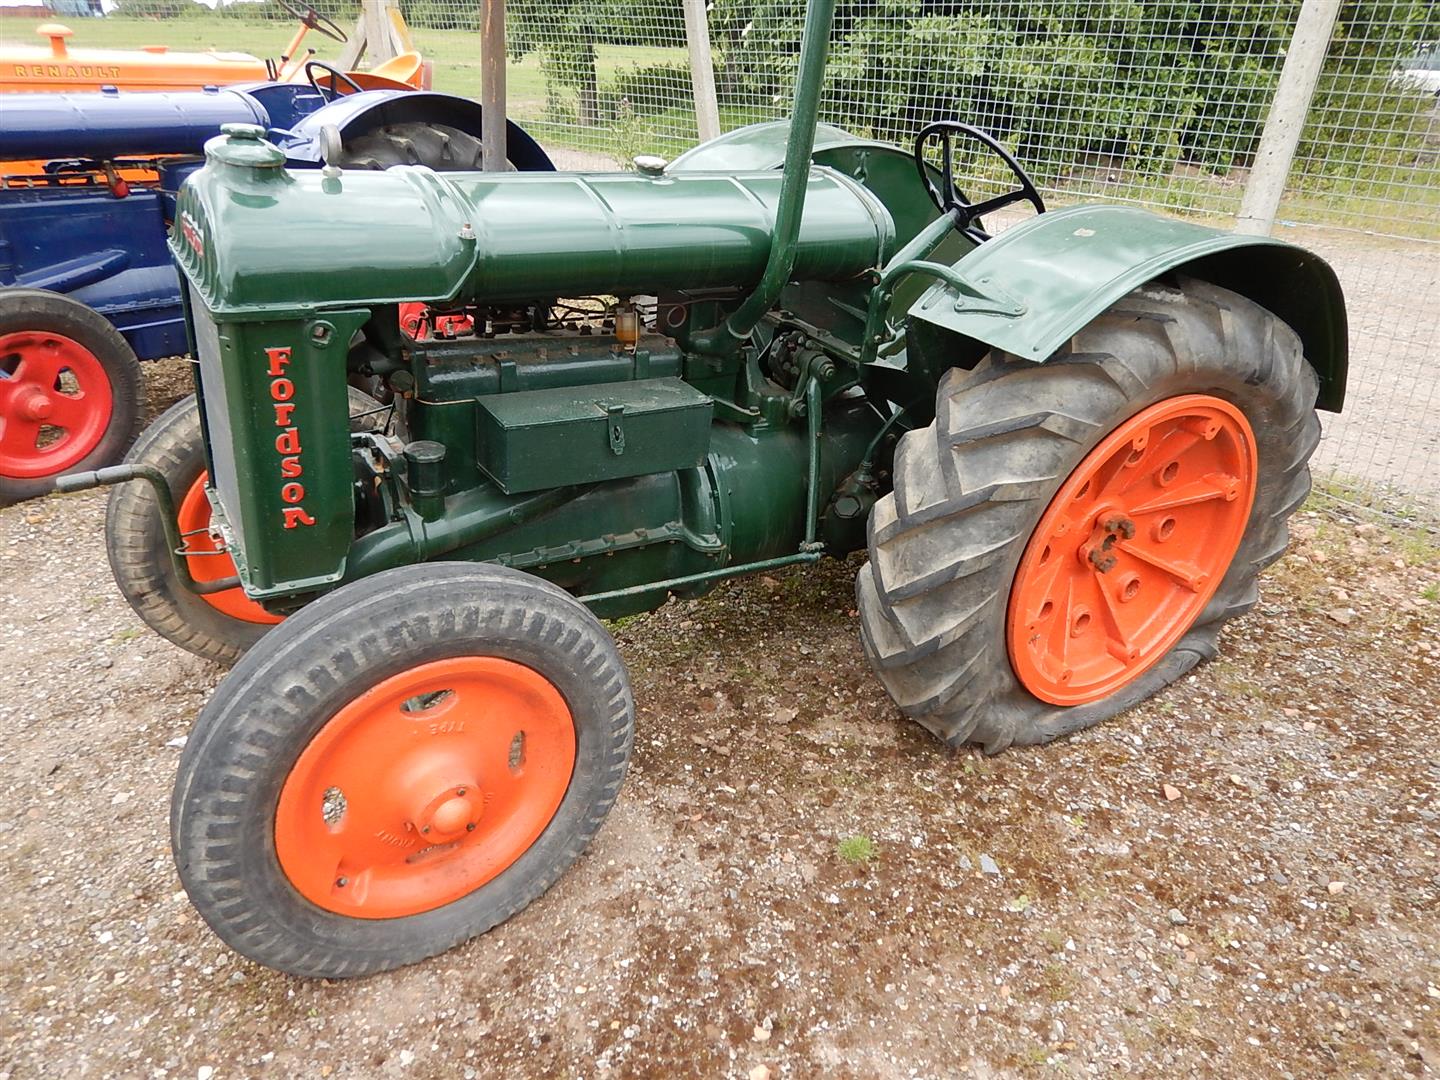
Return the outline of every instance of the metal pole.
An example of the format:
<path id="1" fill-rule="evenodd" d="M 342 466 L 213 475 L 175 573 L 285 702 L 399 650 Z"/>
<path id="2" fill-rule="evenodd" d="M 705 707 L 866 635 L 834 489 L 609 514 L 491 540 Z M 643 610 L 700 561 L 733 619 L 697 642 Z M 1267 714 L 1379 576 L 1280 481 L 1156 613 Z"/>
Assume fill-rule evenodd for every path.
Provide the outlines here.
<path id="1" fill-rule="evenodd" d="M 504 172 L 507 166 L 506 114 L 507 107 L 505 33 L 505 0 L 484 0 L 484 13 L 481 31 L 481 88 L 483 169 L 488 172 Z"/>
<path id="2" fill-rule="evenodd" d="M 699 139 L 705 141 L 716 138 L 720 133 L 717 96 L 705 4 L 706 0 L 684 0 L 684 12 L 693 94 Z"/>
<path id="3" fill-rule="evenodd" d="M 1246 235 L 1268 235 L 1272 229 L 1290 172 L 1294 156 L 1340 9 L 1340 0 L 1304 0 L 1242 200 L 1235 231 Z"/>

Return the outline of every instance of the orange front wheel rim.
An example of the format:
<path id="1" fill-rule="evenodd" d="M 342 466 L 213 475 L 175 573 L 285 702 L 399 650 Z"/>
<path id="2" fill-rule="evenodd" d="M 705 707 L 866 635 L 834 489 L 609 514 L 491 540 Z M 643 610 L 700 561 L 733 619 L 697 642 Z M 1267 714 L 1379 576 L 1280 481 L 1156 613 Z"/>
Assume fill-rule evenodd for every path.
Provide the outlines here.
<path id="1" fill-rule="evenodd" d="M 1078 705 L 1105 698 L 1149 670 L 1181 639 L 1219 587 L 1245 533 L 1256 491 L 1257 451 L 1253 430 L 1240 410 L 1222 398 L 1197 394 L 1165 399 L 1122 423 L 1079 463 L 1050 503 L 1022 554 L 1011 594 L 1007 619 L 1007 644 L 1012 667 L 1021 684 L 1036 697 L 1056 705 Z"/>
<path id="2" fill-rule="evenodd" d="M 275 847 L 280 866 L 294 889 L 321 909 L 357 918 L 392 918 L 419 914 L 458 900 L 499 875 L 528 851 L 553 819 L 569 787 L 575 763 L 576 737 L 573 717 L 562 695 L 548 679 L 525 665 L 497 657 L 467 656 L 429 662 L 384 680 L 343 706 L 305 747 L 282 787 L 275 815 Z"/>
<path id="3" fill-rule="evenodd" d="M 235 576 L 237 571 L 231 555 L 210 535 L 212 509 L 206 489 L 209 474 L 203 471 L 186 493 L 177 512 L 177 523 L 184 540 L 184 551 L 191 577 L 199 583 Z M 273 614 L 247 596 L 242 588 L 238 587 L 201 595 L 201 599 L 223 614 L 240 621 L 271 625 L 283 621 L 283 617 Z"/>

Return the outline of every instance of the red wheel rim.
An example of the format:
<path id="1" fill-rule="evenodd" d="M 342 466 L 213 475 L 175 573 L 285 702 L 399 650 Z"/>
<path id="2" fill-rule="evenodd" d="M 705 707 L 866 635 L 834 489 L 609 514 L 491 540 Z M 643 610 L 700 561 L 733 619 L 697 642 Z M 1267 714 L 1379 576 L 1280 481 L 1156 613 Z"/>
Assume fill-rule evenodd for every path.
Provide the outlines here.
<path id="1" fill-rule="evenodd" d="M 0 335 L 0 474 L 21 478 L 36 478 L 58 474 L 82 461 L 100 442 L 111 422 L 113 400 L 110 380 L 100 360 L 90 350 L 68 337 L 46 331 L 29 330 Z"/>
<path id="2" fill-rule="evenodd" d="M 197 582 L 205 582 L 233 576 L 238 572 L 230 555 L 219 546 L 209 533 L 212 511 L 206 488 L 208 473 L 202 472 L 186 494 L 177 512 L 177 522 L 184 539 L 190 574 Z M 260 624 L 274 624 L 284 621 L 282 617 L 268 612 L 264 607 L 247 597 L 242 588 L 236 587 L 211 594 L 201 594 L 201 599 L 222 613 L 237 620 Z"/>
<path id="3" fill-rule="evenodd" d="M 392 918 L 424 913 L 457 900 L 499 875 L 533 845 L 552 820 L 568 789 L 575 761 L 576 737 L 571 712 L 554 684 L 529 667 L 497 657 L 469 656 L 429 662 L 380 682 L 343 707 L 306 746 L 283 785 L 275 816 L 275 851 L 285 875 L 300 895 L 325 910 L 359 918 Z"/>
<path id="4" fill-rule="evenodd" d="M 1023 686 L 1038 698 L 1056 705 L 1076 705 L 1101 699 L 1143 674 L 1178 642 L 1217 590 L 1244 535 L 1255 496 L 1257 451 L 1251 425 L 1234 405 L 1210 395 L 1186 395 L 1159 402 L 1124 422 L 1085 457 L 1054 497 L 1027 545 L 1017 569 L 1006 620 L 1010 665 Z"/>

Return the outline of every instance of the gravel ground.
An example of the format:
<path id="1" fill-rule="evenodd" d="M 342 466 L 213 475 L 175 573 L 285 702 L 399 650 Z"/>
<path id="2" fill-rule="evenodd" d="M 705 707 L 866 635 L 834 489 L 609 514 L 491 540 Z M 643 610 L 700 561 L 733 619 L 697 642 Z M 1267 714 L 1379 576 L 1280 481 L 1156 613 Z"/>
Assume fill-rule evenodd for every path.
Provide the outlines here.
<path id="1" fill-rule="evenodd" d="M 1318 253 L 1336 269 L 1346 295 L 1351 351 L 1346 407 L 1340 415 L 1321 415 L 1326 431 L 1315 460 L 1317 475 L 1332 473 L 1428 500 L 1432 506 L 1440 507 L 1440 370 L 1434 360 L 1440 349 L 1440 243 L 1363 237 L 1346 232 L 1291 227 L 1276 234 Z"/>
<path id="2" fill-rule="evenodd" d="M 10 660 L 0 671 L 0 833 L 10 855 L 0 867 L 5 929 L 0 941 L 0 1076 L 191 1077 L 837 1076 L 1070 1075 L 1132 1070 L 1142 1075 L 1440 1075 L 1440 775 L 1433 739 L 1440 702 L 1440 550 L 1433 532 L 1379 527 L 1315 507 L 1301 514 L 1294 551 L 1268 576 L 1262 605 L 1227 634 L 1222 656 L 1157 699 L 1088 734 L 995 757 L 949 752 L 899 716 L 865 669 L 852 608 L 853 563 L 737 583 L 626 623 L 617 633 L 640 701 L 635 761 L 619 804 L 591 851 L 545 898 L 488 936 L 414 968 L 354 983 L 302 982 L 241 961 L 207 931 L 181 893 L 168 851 L 167 806 L 180 740 L 224 673 L 149 634 L 114 592 L 102 548 L 103 494 L 89 493 L 0 510 L 0 639 Z M 185 388 L 182 361 L 149 367 L 155 408 Z"/>

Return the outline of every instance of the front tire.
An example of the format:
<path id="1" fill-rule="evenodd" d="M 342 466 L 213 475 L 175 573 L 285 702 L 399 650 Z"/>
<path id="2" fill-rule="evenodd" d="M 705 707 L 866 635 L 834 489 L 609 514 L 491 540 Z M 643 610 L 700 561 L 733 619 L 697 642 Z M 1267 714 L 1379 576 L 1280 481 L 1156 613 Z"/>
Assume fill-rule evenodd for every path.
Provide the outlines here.
<path id="1" fill-rule="evenodd" d="M 902 437 L 894 463 L 895 488 L 871 512 L 868 561 L 856 580 L 863 641 L 870 662 L 900 708 L 953 746 L 976 741 L 992 754 L 1014 744 L 1039 744 L 1099 722 L 1145 699 L 1215 654 L 1220 627 L 1255 604 L 1259 572 L 1284 553 L 1288 519 L 1310 491 L 1308 460 L 1318 441 L 1317 379 L 1291 329 L 1251 301 L 1205 283 L 1184 278 L 1174 287 L 1152 284 L 1133 291 L 1077 334 L 1063 351 L 1043 364 L 993 352 L 971 371 L 953 370 L 940 381 L 935 422 Z M 1159 513 L 1170 484 L 1195 489 L 1195 503 Z M 1153 544 L 1189 545 L 1178 562 Z M 1125 468 L 1136 474 L 1105 488 Z"/>
<path id="2" fill-rule="evenodd" d="M 201 714 L 182 756 L 172 804 L 172 845 L 182 882 L 204 920 L 232 947 L 256 962 L 296 975 L 329 978 L 359 976 L 416 962 L 485 932 L 539 898 L 584 851 L 615 800 L 631 753 L 634 708 L 628 678 L 609 633 L 581 604 L 548 582 L 516 571 L 482 564 L 432 563 L 386 571 L 323 596 L 266 637 L 234 669 Z"/>

